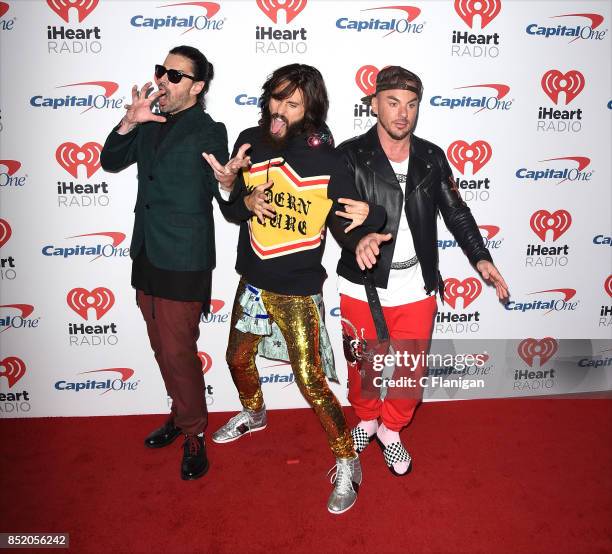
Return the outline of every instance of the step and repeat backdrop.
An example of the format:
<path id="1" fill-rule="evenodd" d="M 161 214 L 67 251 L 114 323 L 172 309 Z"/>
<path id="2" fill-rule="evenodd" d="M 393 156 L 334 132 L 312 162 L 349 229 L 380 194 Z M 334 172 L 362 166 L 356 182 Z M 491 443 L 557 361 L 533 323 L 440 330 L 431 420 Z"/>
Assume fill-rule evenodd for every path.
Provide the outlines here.
<path id="1" fill-rule="evenodd" d="M 214 118 L 227 124 L 231 147 L 240 130 L 258 122 L 260 86 L 275 68 L 295 61 L 315 65 L 325 77 L 331 100 L 328 122 L 337 142 L 367 131 L 377 121 L 360 98 L 373 91 L 377 72 L 387 65 L 401 65 L 421 75 L 425 87 L 416 134 L 439 144 L 447 153 L 460 191 L 472 210 L 495 261 L 511 288 L 511 301 L 504 307 L 472 268 L 441 220 L 438 243 L 447 296 L 436 317 L 434 338 L 444 351 L 481 353 L 478 362 L 430 370 L 441 382 L 425 390 L 426 399 L 530 396 L 610 390 L 612 357 L 611 88 L 610 2 L 477 0 L 415 1 L 399 5 L 386 1 L 262 0 L 176 1 L 0 0 L 0 416 L 15 417 L 161 413 L 169 405 L 130 283 L 130 244 L 136 188 L 135 167 L 113 175 L 101 170 L 98 156 L 107 135 L 122 116 L 133 85 L 152 81 L 153 69 L 174 45 L 189 44 L 201 49 L 216 67 L 206 108 Z M 238 227 L 225 222 L 216 208 L 217 267 L 214 274 L 212 313 L 202 320 L 199 348 L 211 411 L 237 410 L 239 403 L 224 360 L 232 301 L 238 278 L 234 270 Z M 327 322 L 333 342 L 340 381 L 332 389 L 346 404 L 346 368 L 343 356 L 335 272 L 339 249 L 329 235 L 324 261 L 329 276 L 324 288 Z M 271 408 L 306 407 L 287 362 L 258 360 L 266 403 Z"/>

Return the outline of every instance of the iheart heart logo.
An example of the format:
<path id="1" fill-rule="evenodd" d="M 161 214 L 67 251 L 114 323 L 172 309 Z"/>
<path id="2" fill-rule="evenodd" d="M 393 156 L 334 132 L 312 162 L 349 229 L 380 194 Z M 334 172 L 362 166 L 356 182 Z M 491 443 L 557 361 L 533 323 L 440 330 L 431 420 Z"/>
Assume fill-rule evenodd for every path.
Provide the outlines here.
<path id="1" fill-rule="evenodd" d="M 26 369 L 26 364 L 19 358 L 14 356 L 10 356 L 0 361 L 0 377 L 6 377 L 7 379 L 9 388 L 11 388 L 24 376 Z"/>
<path id="2" fill-rule="evenodd" d="M 462 140 L 458 140 L 449 145 L 447 152 L 448 159 L 458 171 L 465 175 L 465 167 L 467 162 L 472 162 L 472 173 L 475 174 L 488 163 L 492 156 L 492 149 L 489 143 L 483 140 L 478 140 L 470 144 Z"/>
<path id="3" fill-rule="evenodd" d="M 278 14 L 279 10 L 285 10 L 286 18 L 286 23 L 289 24 L 306 6 L 308 0 L 257 0 L 257 5 L 275 24 L 278 23 Z"/>
<path id="4" fill-rule="evenodd" d="M 552 230 L 553 234 L 553 242 L 562 236 L 571 226 L 572 220 L 571 214 L 565 210 L 558 210 L 552 213 L 545 210 L 538 210 L 532 214 L 530 221 L 530 225 L 535 234 L 543 241 L 545 241 L 547 231 Z"/>
<path id="5" fill-rule="evenodd" d="M 609 275 L 604 284 L 604 288 L 610 297 L 612 297 L 612 275 Z"/>
<path id="6" fill-rule="evenodd" d="M 198 357 L 200 358 L 202 366 L 202 370 L 203 374 L 206 374 L 212 367 L 212 359 L 211 357 L 208 353 L 201 351 L 198 352 Z"/>
<path id="7" fill-rule="evenodd" d="M 61 18 L 67 23 L 70 23 L 69 16 L 70 9 L 76 9 L 78 16 L 78 22 L 81 22 L 97 7 L 99 0 L 47 0 L 48 6 Z"/>
<path id="8" fill-rule="evenodd" d="M 4 219 L 0 219 L 0 247 L 7 243 L 10 238 L 12 234 L 12 230 L 10 224 Z"/>
<path id="9" fill-rule="evenodd" d="M 455 310 L 458 297 L 463 299 L 463 308 L 465 309 L 478 297 L 482 290 L 482 285 L 480 281 L 473 277 L 469 277 L 461 281 L 455 278 L 449 278 L 444 281 L 445 286 L 444 295 L 445 301 Z"/>
<path id="10" fill-rule="evenodd" d="M 102 147 L 99 143 L 93 142 L 87 142 L 80 147 L 76 144 L 72 142 L 67 142 L 60 145 L 56 151 L 56 160 L 63 168 L 75 178 L 78 178 L 78 166 L 82 165 L 86 168 L 87 178 L 90 178 L 100 167 L 100 155 Z"/>
<path id="11" fill-rule="evenodd" d="M 356 72 L 355 82 L 362 92 L 367 96 L 375 94 L 376 86 L 376 79 L 379 71 L 374 65 L 364 65 Z"/>
<path id="12" fill-rule="evenodd" d="M 480 16 L 481 22 L 481 28 L 483 29 L 498 15 L 501 10 L 501 0 L 455 0 L 454 6 L 456 12 L 467 25 L 472 29 L 474 22 L 474 18 L 476 15 Z"/>
<path id="13" fill-rule="evenodd" d="M 585 84 L 585 79 L 582 73 L 576 70 L 571 70 L 564 74 L 557 70 L 550 70 L 543 75 L 541 82 L 541 86 L 546 95 L 556 104 L 559 104 L 559 92 L 565 92 L 565 105 L 569 104 L 584 88 Z"/>
<path id="14" fill-rule="evenodd" d="M 103 287 L 99 287 L 94 289 L 90 292 L 83 288 L 75 288 L 68 292 L 67 297 L 67 301 L 68 305 L 71 309 L 85 320 L 88 320 L 88 310 L 92 307 L 95 311 L 97 321 L 114 305 L 115 299 L 114 295 L 111 290 Z"/>
<path id="15" fill-rule="evenodd" d="M 539 357 L 539 364 L 541 368 L 557 351 L 558 345 L 557 341 L 551 337 L 546 337 L 540 340 L 532 338 L 527 338 L 520 342 L 517 350 L 520 357 L 531 367 L 533 367 L 534 359 L 535 357 Z"/>

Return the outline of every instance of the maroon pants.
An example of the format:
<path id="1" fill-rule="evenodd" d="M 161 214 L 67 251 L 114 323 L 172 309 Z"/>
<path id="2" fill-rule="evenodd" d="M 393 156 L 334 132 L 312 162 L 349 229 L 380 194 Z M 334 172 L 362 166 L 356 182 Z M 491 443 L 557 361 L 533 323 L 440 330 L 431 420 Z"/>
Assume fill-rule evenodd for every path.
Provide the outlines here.
<path id="1" fill-rule="evenodd" d="M 146 295 L 143 291 L 137 290 L 137 301 L 147 326 L 148 336 L 163 378 L 167 393 L 172 399 L 171 413 L 174 420 L 174 424 L 187 434 L 197 434 L 205 430 L 208 416 L 205 398 L 205 387 L 201 361 L 198 356 L 197 343 L 199 335 L 199 325 L 202 303 L 177 301 Z"/>

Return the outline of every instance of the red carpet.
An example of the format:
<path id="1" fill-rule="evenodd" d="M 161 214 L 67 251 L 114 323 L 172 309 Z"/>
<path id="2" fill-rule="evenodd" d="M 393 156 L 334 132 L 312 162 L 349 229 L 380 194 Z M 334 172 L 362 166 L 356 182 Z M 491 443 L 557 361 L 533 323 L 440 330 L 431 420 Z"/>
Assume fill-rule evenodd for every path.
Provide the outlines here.
<path id="1" fill-rule="evenodd" d="M 267 430 L 227 445 L 208 444 L 211 469 L 205 477 L 195 482 L 182 482 L 179 477 L 180 448 L 178 441 L 167 449 L 147 450 L 141 439 L 163 420 L 160 416 L 10 420 L 1 420 L 2 442 L 2 512 L 0 532 L 70 532 L 70 552 L 340 553 L 427 552 L 612 552 L 612 402 L 608 400 L 500 400 L 425 404 L 418 410 L 414 425 L 402 434 L 414 458 L 414 471 L 406 478 L 395 478 L 387 469 L 375 442 L 362 454 L 364 480 L 356 507 L 339 517 L 327 513 L 326 502 L 331 486 L 324 476 L 333 463 L 317 421 L 310 410 L 271 411 Z M 211 430 L 225 421 L 227 414 L 211 414 Z"/>

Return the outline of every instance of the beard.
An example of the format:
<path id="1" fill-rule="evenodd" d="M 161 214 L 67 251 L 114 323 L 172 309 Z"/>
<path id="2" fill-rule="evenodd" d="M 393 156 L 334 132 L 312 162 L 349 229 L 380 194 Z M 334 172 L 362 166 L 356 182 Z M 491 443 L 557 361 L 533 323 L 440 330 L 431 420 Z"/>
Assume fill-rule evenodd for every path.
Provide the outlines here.
<path id="1" fill-rule="evenodd" d="M 261 120 L 264 133 L 264 137 L 267 142 L 277 148 L 280 149 L 284 148 L 289 140 L 296 136 L 301 135 L 304 131 L 304 118 L 289 125 L 287 118 L 281 115 L 275 114 L 271 114 Z M 280 118 L 285 122 L 286 128 L 285 132 L 282 136 L 274 135 L 270 131 L 271 123 L 274 118 Z"/>
<path id="2" fill-rule="evenodd" d="M 414 128 L 414 125 L 407 125 L 406 129 L 399 131 L 392 128 L 392 127 L 381 122 L 381 124 L 387 133 L 392 139 L 397 140 L 402 140 L 409 136 L 412 132 Z"/>

